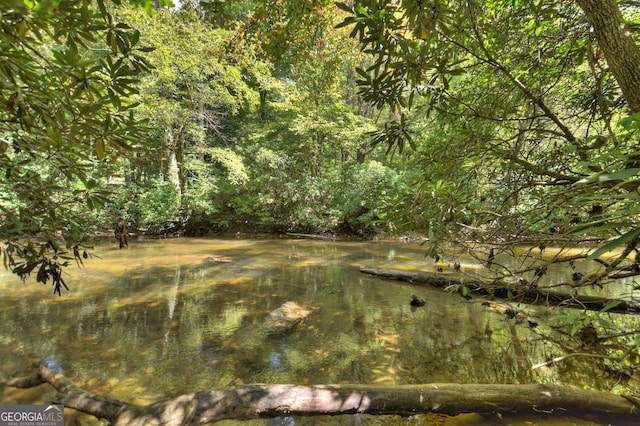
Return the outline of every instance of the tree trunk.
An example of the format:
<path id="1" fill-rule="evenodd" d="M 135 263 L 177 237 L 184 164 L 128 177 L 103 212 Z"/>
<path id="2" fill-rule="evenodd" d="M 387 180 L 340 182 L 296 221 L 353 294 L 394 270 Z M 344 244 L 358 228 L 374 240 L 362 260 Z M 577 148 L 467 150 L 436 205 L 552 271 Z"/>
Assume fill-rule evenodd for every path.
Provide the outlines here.
<path id="1" fill-rule="evenodd" d="M 180 169 L 175 150 L 171 150 L 169 153 L 168 174 L 169 181 L 170 181 L 175 189 L 177 196 L 177 204 L 180 205 L 181 201 L 181 188 Z"/>
<path id="2" fill-rule="evenodd" d="M 79 388 L 62 375 L 41 366 L 34 376 L 1 380 L 4 385 L 23 388 L 48 383 L 59 391 L 60 402 L 66 406 L 107 420 L 116 425 L 139 426 L 160 425 L 199 425 L 227 419 L 245 420 L 290 415 L 302 416 L 352 414 L 360 413 L 376 415 L 392 414 L 404 416 L 426 413 L 453 415 L 464 413 L 474 413 L 500 415 L 513 413 L 565 417 L 576 417 L 590 421 L 615 421 L 615 425 L 636 424 L 640 423 L 640 411 L 631 398 L 598 391 L 573 389 L 550 385 L 456 384 L 424 384 L 387 387 L 371 385 L 325 385 L 303 386 L 283 384 L 266 384 L 244 385 L 183 395 L 142 407 L 94 395 Z"/>
<path id="3" fill-rule="evenodd" d="M 168 162 L 166 168 L 162 167 L 161 171 L 167 175 L 168 181 L 174 186 L 177 196 L 177 205 L 181 204 L 182 197 L 181 170 L 181 152 L 180 145 L 182 144 L 180 133 L 176 136 L 172 128 L 166 128 L 164 134 L 164 146 L 166 150 L 166 157 L 168 158 Z"/>
<path id="4" fill-rule="evenodd" d="M 632 112 L 640 112 L 640 49 L 633 39 L 631 32 L 621 13 L 616 0 L 577 0 L 578 5 L 585 13 L 594 30 L 594 34 L 603 53 L 612 74 L 618 83 L 627 102 Z"/>
<path id="5" fill-rule="evenodd" d="M 367 267 L 360 267 L 361 272 L 384 278 L 414 283 L 426 284 L 434 287 L 445 288 L 452 285 L 464 285 L 476 294 L 497 296 L 503 298 L 510 298 L 527 303 L 535 304 L 548 303 L 553 303 L 560 306 L 594 310 L 599 311 L 614 300 L 595 296 L 578 295 L 556 292 L 541 291 L 530 287 L 505 284 L 497 288 L 495 284 L 490 284 L 475 280 L 467 279 L 463 280 L 450 276 L 415 273 L 393 270 L 389 270 Z M 615 299 L 617 305 L 610 307 L 609 312 L 640 314 L 640 303 L 632 301 Z"/>

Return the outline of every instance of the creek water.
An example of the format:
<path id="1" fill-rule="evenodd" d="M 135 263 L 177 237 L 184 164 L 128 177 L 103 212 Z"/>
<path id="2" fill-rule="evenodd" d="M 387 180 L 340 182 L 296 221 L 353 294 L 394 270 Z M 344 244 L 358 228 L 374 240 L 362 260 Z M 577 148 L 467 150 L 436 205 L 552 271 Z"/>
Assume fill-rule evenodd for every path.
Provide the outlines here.
<path id="1" fill-rule="evenodd" d="M 501 311 L 484 306 L 482 298 L 465 299 L 458 294 L 369 276 L 358 272 L 361 266 L 427 271 L 436 269 L 419 243 L 387 242 L 326 242 L 287 238 L 245 239 L 232 236 L 224 238 L 133 241 L 122 251 L 113 243 L 97 245 L 82 267 L 69 266 L 65 277 L 70 289 L 59 297 L 51 294 L 51 289 L 28 279 L 25 284 L 4 270 L 0 270 L 0 354 L 2 358 L 0 373 L 5 377 L 28 370 L 34 361 L 60 371 L 86 390 L 140 405 L 175 395 L 243 383 L 285 383 L 308 384 L 339 383 L 401 384 L 445 382 L 468 383 L 548 383 L 612 391 L 618 384 L 594 373 L 593 360 L 571 360 L 554 367 L 532 370 L 530 366 L 560 354 L 526 325 L 507 318 Z M 264 325 L 271 311 L 291 300 L 314 311 L 311 316 L 288 333 L 266 333 Z M 0 403 L 32 403 L 48 398 L 48 391 L 42 387 L 30 390 L 2 389 Z M 407 420 L 347 416 L 327 419 L 325 424 L 421 424 Z M 281 418 L 256 424 L 317 424 L 320 420 Z M 414 308 L 408 304 L 413 293 L 427 300 L 424 307 Z M 478 267 L 471 261 L 463 261 L 463 270 Z M 544 311 L 531 306 L 525 309 L 533 315 Z M 551 271 L 548 278 L 554 280 L 560 272 Z M 442 273 L 452 273 L 447 265 Z"/>

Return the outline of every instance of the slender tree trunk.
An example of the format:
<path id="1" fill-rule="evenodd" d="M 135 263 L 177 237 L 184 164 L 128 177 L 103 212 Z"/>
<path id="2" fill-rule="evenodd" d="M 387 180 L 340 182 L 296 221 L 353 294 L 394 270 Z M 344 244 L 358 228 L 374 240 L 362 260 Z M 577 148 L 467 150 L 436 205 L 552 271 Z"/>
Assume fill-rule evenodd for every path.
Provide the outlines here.
<path id="1" fill-rule="evenodd" d="M 180 204 L 181 196 L 180 174 L 177 157 L 175 150 L 171 150 L 169 153 L 168 174 L 169 181 L 172 183 L 175 188 L 178 195 L 178 204 Z"/>
<path id="2" fill-rule="evenodd" d="M 172 129 L 166 129 L 164 135 L 164 142 L 167 153 L 168 162 L 166 168 L 167 179 L 172 183 L 178 195 L 178 205 L 180 205 L 181 201 L 182 190 L 180 174 L 181 174 L 180 168 L 180 154 L 179 146 L 182 141 L 179 140 L 180 136 L 175 136 Z"/>
<path id="3" fill-rule="evenodd" d="M 595 37 L 614 77 L 618 83 L 627 102 L 632 112 L 640 112 L 640 48 L 633 39 L 628 25 L 623 18 L 616 0 L 576 0 L 579 6 L 585 13 L 594 30 Z"/>
<path id="4" fill-rule="evenodd" d="M 175 151 L 177 166 L 177 173 L 178 202 L 178 206 L 182 204 L 182 196 L 186 189 L 186 171 L 184 155 L 185 149 L 185 144 L 184 135 L 182 131 L 176 141 L 176 147 Z"/>

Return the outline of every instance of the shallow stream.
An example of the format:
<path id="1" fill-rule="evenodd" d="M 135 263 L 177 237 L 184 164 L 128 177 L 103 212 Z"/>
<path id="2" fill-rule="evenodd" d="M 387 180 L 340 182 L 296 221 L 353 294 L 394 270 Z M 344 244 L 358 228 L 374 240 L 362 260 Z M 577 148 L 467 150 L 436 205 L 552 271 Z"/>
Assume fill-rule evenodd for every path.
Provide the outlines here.
<path id="1" fill-rule="evenodd" d="M 484 298 L 465 299 L 458 294 L 378 278 L 360 273 L 359 266 L 433 271 L 433 261 L 425 258 L 425 248 L 410 242 L 326 242 L 287 238 L 247 239 L 232 237 L 216 239 L 174 239 L 130 242 L 129 247 L 121 250 L 111 243 L 98 245 L 82 267 L 69 266 L 66 279 L 70 289 L 59 297 L 33 279 L 24 284 L 5 270 L 0 270 L 0 355 L 3 359 L 0 372 L 5 377 L 28 369 L 35 361 L 62 372 L 83 388 L 109 397 L 140 404 L 175 395 L 243 383 L 285 383 L 308 384 L 337 383 L 400 384 L 446 382 L 467 383 L 550 383 L 610 391 L 616 384 L 595 374 L 591 362 L 569 361 L 558 367 L 531 370 L 531 366 L 557 354 L 556 349 L 537 337 L 527 325 L 508 319 L 503 313 L 483 305 Z M 289 333 L 267 333 L 264 326 L 270 312 L 289 300 L 314 310 L 311 315 Z M 47 390 L 40 387 L 34 390 L 2 389 L 0 403 L 29 403 L 47 398 Z M 362 417 L 334 418 L 325 424 L 396 424 L 394 420 Z M 317 424 L 306 419 L 276 419 L 269 424 Z M 412 292 L 426 300 L 425 307 L 415 308 L 408 305 Z M 478 267 L 467 260 L 462 269 Z M 532 316 L 539 309 L 527 307 Z"/>

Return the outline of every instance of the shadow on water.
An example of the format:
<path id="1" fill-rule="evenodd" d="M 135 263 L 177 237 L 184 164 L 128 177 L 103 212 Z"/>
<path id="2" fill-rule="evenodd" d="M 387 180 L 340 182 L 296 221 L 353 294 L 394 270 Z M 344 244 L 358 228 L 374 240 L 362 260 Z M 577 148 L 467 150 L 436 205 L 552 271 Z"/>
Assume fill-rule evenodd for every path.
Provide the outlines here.
<path id="1" fill-rule="evenodd" d="M 440 290 L 381 280 L 358 273 L 359 265 L 423 269 L 427 267 L 422 246 L 391 242 L 321 242 L 285 239 L 178 239 L 131 243 L 128 249 L 119 250 L 113 245 L 98 245 L 95 252 L 101 259 L 88 260 L 83 268 L 69 268 L 67 280 L 72 290 L 59 297 L 49 296 L 49 289 L 28 281 L 26 286 L 5 271 L 0 272 L 2 291 L 0 295 L 2 376 L 26 370 L 34 360 L 68 375 L 83 388 L 118 399 L 142 404 L 173 395 L 241 383 L 292 383 L 301 384 L 346 383 L 403 384 L 438 382 L 475 383 L 547 383 L 603 389 L 612 387 L 607 381 L 595 379 L 589 362 L 570 362 L 563 371 L 552 367 L 533 371 L 530 366 L 555 354 L 529 330 L 482 305 L 482 299 L 467 300 Z M 295 328 L 283 333 L 271 333 L 266 325 L 269 312 L 290 300 L 314 310 L 312 314 Z M 326 424 L 398 424 L 398 417 L 343 416 L 326 420 Z M 46 397 L 43 390 L 28 392 L 4 389 L 0 403 L 30 403 Z M 318 424 L 323 419 L 279 418 L 255 424 L 285 425 Z M 416 309 L 408 304 L 412 292 L 426 299 L 426 306 Z M 483 424 L 461 417 L 446 424 Z"/>

